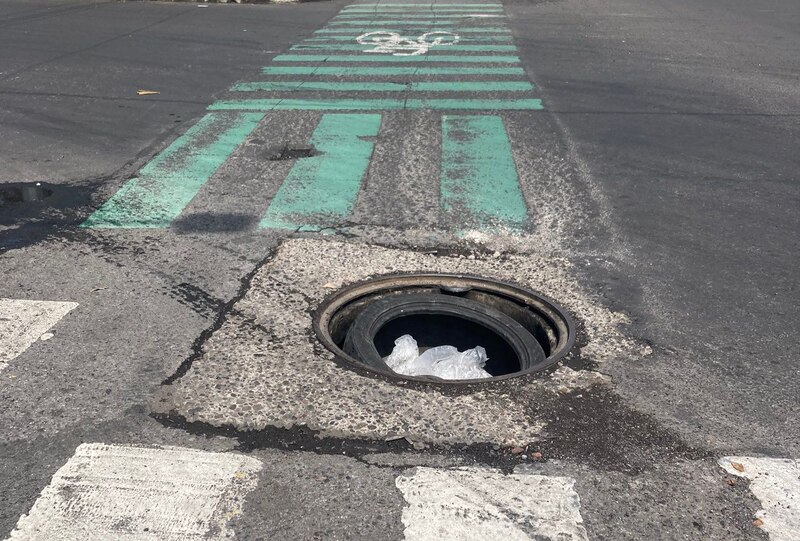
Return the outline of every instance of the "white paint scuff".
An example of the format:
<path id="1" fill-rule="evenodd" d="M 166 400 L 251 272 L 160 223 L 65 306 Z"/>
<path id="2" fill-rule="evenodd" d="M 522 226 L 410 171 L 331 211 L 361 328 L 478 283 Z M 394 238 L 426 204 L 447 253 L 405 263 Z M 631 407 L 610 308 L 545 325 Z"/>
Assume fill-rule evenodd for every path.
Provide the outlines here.
<path id="1" fill-rule="evenodd" d="M 755 516 L 763 522 L 761 526 L 769 535 L 771 541 L 797 541 L 800 537 L 800 463 L 794 459 L 766 458 L 761 457 L 730 456 L 719 459 L 718 463 L 727 473 L 750 480 L 750 490 L 761 503 L 762 507 Z"/>
<path id="2" fill-rule="evenodd" d="M 29 513 L 20 518 L 8 541 L 190 541 L 230 539 L 234 536 L 227 523 L 233 517 L 241 513 L 244 496 L 256 486 L 256 475 L 262 466 L 261 461 L 238 454 L 216 453 L 176 447 L 151 448 L 93 443 L 80 445 L 65 465 L 56 472 L 50 483 L 42 492 Z"/>
<path id="3" fill-rule="evenodd" d="M 534 540 L 541 541 L 589 541 L 580 512 L 580 498 L 573 488 L 575 480 L 568 477 L 517 474 L 507 475 L 488 469 L 438 469 L 419 467 L 414 475 L 397 477 L 396 484 L 408 504 L 403 510 L 402 517 L 406 541 L 485 541 L 489 540 L 520 541 Z"/>
<path id="4" fill-rule="evenodd" d="M 44 339 L 52 338 L 52 333 L 46 338 L 42 336 L 78 304 L 73 302 L 62 302 L 0 298 L 0 371 L 4 370 L 8 363 L 22 353 L 41 337 Z"/>

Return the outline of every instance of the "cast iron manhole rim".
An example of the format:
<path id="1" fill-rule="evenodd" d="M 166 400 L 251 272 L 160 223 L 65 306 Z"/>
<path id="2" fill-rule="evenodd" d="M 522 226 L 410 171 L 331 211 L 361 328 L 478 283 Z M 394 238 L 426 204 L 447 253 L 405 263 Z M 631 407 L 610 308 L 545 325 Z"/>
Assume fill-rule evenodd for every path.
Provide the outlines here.
<path id="1" fill-rule="evenodd" d="M 472 275 L 440 273 L 416 273 L 412 274 L 390 274 L 358 282 L 345 287 L 333 293 L 322 302 L 313 316 L 313 329 L 319 341 L 339 359 L 354 367 L 391 380 L 441 385 L 453 385 L 484 384 L 511 379 L 547 370 L 556 364 L 568 354 L 575 342 L 575 326 L 567 311 L 552 299 L 538 292 L 504 281 Z M 362 361 L 347 354 L 335 341 L 330 331 L 330 325 L 333 318 L 339 311 L 358 300 L 384 293 L 390 294 L 399 292 L 407 288 L 437 288 L 449 293 L 476 290 L 504 297 L 527 307 L 551 324 L 557 336 L 555 345 L 548 353 L 544 362 L 529 369 L 484 379 L 458 380 L 432 380 L 428 378 L 402 375 L 379 370 Z"/>

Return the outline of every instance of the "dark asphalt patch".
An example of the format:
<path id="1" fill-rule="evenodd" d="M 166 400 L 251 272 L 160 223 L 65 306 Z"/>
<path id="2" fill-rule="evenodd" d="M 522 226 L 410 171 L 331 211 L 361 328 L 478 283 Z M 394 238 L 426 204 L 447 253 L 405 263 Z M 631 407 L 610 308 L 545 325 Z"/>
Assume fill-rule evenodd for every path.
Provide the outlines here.
<path id="1" fill-rule="evenodd" d="M 0 183 L 0 253 L 29 246 L 51 237 L 69 238 L 76 227 L 91 210 L 93 194 L 106 180 L 96 180 L 74 185 L 42 183 Z"/>

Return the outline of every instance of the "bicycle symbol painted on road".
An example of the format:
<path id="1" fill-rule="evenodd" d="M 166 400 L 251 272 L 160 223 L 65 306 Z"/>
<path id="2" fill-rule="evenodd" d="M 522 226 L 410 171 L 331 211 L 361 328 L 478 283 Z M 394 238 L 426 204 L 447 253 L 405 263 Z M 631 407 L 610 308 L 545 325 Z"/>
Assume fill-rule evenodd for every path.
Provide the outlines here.
<path id="1" fill-rule="evenodd" d="M 374 45 L 373 49 L 366 50 L 363 52 L 390 54 L 397 56 L 409 56 L 426 54 L 430 48 L 437 46 L 450 46 L 459 42 L 459 36 L 450 32 L 438 31 L 424 33 L 415 39 L 402 36 L 398 33 L 385 31 L 375 31 L 358 36 L 355 40 L 361 45 Z"/>

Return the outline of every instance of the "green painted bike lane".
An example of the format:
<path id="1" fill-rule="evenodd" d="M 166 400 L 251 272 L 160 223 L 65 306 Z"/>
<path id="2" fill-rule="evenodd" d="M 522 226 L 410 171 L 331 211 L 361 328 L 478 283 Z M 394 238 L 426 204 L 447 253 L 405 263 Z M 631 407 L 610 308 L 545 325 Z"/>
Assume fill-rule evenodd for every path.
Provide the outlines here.
<path id="1" fill-rule="evenodd" d="M 373 4 L 359 3 L 345 7 L 328 25 L 272 60 L 261 72 L 266 79 L 235 84 L 229 96 L 209 106 L 209 113 L 140 171 L 81 225 L 96 228 L 165 228 L 180 215 L 202 187 L 271 110 L 319 111 L 323 113 L 311 141 L 321 154 L 298 160 L 272 199 L 261 220 L 261 227 L 292 229 L 315 228 L 345 220 L 354 207 L 376 143 L 361 138 L 377 136 L 383 112 L 403 110 L 448 111 L 442 118 L 441 206 L 444 216 L 459 212 L 462 221 L 472 227 L 523 230 L 527 223 L 527 212 L 502 118 L 493 112 L 543 109 L 518 59 L 500 3 Z M 373 51 L 395 33 L 401 45 L 424 43 L 420 53 L 407 54 L 407 49 Z M 446 36 L 453 43 L 425 45 L 425 35 Z M 408 83 L 397 83 L 385 77 L 408 76 Z M 448 97 L 434 98 L 429 93 L 441 93 Z"/>

